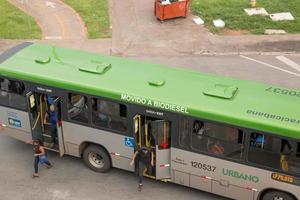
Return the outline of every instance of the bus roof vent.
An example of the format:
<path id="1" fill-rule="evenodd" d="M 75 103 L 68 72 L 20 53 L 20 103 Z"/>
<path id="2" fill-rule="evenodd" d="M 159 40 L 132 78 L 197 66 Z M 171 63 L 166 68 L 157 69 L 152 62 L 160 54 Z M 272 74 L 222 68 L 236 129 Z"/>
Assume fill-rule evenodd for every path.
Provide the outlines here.
<path id="1" fill-rule="evenodd" d="M 36 63 L 41 64 L 46 64 L 50 62 L 51 60 L 51 58 L 49 57 L 38 57 L 40 58 L 36 58 L 35 61 Z"/>
<path id="2" fill-rule="evenodd" d="M 102 75 L 104 74 L 112 67 L 111 64 L 103 63 L 97 63 L 99 62 L 96 63 L 91 65 L 91 64 L 86 65 L 79 67 L 79 71 L 91 73 L 96 74 Z"/>
<path id="3" fill-rule="evenodd" d="M 215 97 L 226 99 L 230 99 L 234 97 L 238 90 L 238 88 L 234 86 L 230 86 L 221 84 L 215 84 L 215 87 L 211 90 L 204 91 L 203 94 L 210 96 Z"/>
<path id="4" fill-rule="evenodd" d="M 163 80 L 149 80 L 148 83 L 150 86 L 159 87 L 163 86 L 165 83 L 165 81 Z"/>

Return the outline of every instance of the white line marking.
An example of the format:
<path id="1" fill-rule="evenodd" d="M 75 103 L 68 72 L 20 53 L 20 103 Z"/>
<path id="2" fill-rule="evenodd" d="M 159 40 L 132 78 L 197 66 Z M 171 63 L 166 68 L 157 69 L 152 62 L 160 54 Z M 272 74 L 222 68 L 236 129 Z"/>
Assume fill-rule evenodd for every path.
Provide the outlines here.
<path id="1" fill-rule="evenodd" d="M 55 3 L 54 2 L 46 1 L 46 5 L 47 7 L 56 8 Z"/>
<path id="2" fill-rule="evenodd" d="M 45 39 L 47 40 L 50 39 L 48 40 L 55 39 L 62 39 L 62 36 L 45 36 Z"/>
<path id="3" fill-rule="evenodd" d="M 293 68 L 297 70 L 298 71 L 300 71 L 300 65 L 299 65 L 293 61 L 283 56 L 277 56 L 276 59 L 277 59 Z"/>
<path id="4" fill-rule="evenodd" d="M 245 59 L 251 60 L 252 61 L 266 66 L 280 71 L 285 72 L 292 75 L 299 77 L 300 77 L 300 74 L 296 73 L 283 69 L 279 67 L 274 66 L 264 62 L 257 60 L 241 55 L 239 56 Z"/>
<path id="5" fill-rule="evenodd" d="M 19 2 L 23 4 L 29 3 L 28 2 L 28 0 L 20 0 Z"/>

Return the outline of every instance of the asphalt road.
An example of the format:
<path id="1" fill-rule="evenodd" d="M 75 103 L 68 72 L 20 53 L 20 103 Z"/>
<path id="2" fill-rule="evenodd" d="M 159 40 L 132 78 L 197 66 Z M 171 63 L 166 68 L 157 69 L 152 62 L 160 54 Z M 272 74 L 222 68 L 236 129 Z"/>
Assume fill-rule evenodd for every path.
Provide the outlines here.
<path id="1" fill-rule="evenodd" d="M 165 56 L 149 56 L 129 57 L 132 59 L 140 60 L 153 63 L 162 64 L 169 66 L 185 68 L 197 71 L 209 73 L 246 80 L 254 81 L 292 88 L 300 89 L 300 54 L 278 54 L 274 55 L 201 55 Z"/>
<path id="2" fill-rule="evenodd" d="M 0 134 L 0 156 L 1 160 L 0 165 L 0 199 L 3 200 L 92 200 L 151 200 L 187 199 L 192 200 L 220 200 L 225 199 L 221 197 L 200 191 L 169 183 L 165 183 L 148 179 L 144 181 L 144 188 L 142 192 L 137 192 L 137 178 L 131 173 L 122 170 L 112 169 L 109 173 L 103 174 L 94 172 L 88 169 L 84 164 L 81 159 L 68 156 L 60 158 L 58 154 L 50 152 L 49 158 L 54 167 L 48 170 L 44 167 L 40 167 L 40 178 L 32 178 L 33 164 L 33 153 L 32 146 Z"/>

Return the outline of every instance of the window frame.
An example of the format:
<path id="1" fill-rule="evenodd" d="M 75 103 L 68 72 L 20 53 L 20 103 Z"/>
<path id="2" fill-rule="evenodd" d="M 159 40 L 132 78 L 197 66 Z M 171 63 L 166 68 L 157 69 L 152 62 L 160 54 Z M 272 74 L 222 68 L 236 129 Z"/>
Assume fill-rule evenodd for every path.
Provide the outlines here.
<path id="1" fill-rule="evenodd" d="M 300 174 L 299 176 L 295 174 L 284 171 L 280 169 L 275 168 L 267 165 L 262 165 L 258 163 L 251 162 L 249 159 L 249 154 L 251 146 L 250 147 L 250 142 L 251 134 L 254 133 L 258 133 L 262 134 L 266 136 L 276 137 L 278 139 L 283 139 L 290 140 L 296 142 L 300 144 L 300 140 L 299 140 L 292 138 L 287 137 L 278 135 L 278 134 L 262 131 L 259 130 L 249 129 L 246 141 L 248 141 L 248 145 L 246 147 L 247 152 L 245 160 L 247 165 L 249 166 L 258 168 L 274 172 L 276 172 L 280 173 L 285 174 L 296 177 L 300 177 Z"/>
<path id="2" fill-rule="evenodd" d="M 291 138 L 287 137 L 281 136 L 278 134 L 259 130 L 243 127 L 232 125 L 232 124 L 216 122 L 217 121 L 205 120 L 200 118 L 196 118 L 183 115 L 177 115 L 178 121 L 177 119 L 178 128 L 176 139 L 175 138 L 176 148 L 180 149 L 185 150 L 191 153 L 195 153 L 211 157 L 216 159 L 220 159 L 235 163 L 241 164 L 246 166 L 268 171 L 272 172 L 276 172 L 300 178 L 300 176 L 270 167 L 269 167 L 265 165 L 260 165 L 249 161 L 248 158 L 250 147 L 250 141 L 251 133 L 254 132 L 261 133 L 274 137 L 274 136 L 283 139 L 291 140 L 300 143 L 300 139 Z M 211 154 L 207 152 L 197 150 L 193 149 L 191 144 L 192 140 L 192 134 L 188 134 L 190 135 L 189 139 L 189 146 L 190 147 L 186 148 L 180 145 L 179 135 L 180 135 L 179 131 L 179 127 L 180 119 L 183 119 L 181 118 L 185 118 L 192 124 L 193 121 L 196 120 L 202 121 L 204 123 L 213 123 L 239 129 L 239 130 L 243 131 L 244 135 L 244 144 L 243 155 L 241 159 L 242 160 L 238 160 L 223 156 L 219 156 L 215 154 Z M 172 142 L 173 140 L 174 134 L 172 138 Z M 191 125 L 190 125 L 190 129 L 191 129 Z"/>
<path id="3" fill-rule="evenodd" d="M 191 121 L 192 121 L 189 117 L 185 116 L 181 116 L 180 114 L 178 121 L 178 142 L 177 142 L 179 147 L 183 149 L 188 150 L 190 151 L 191 147 Z M 181 123 L 184 119 L 185 120 L 188 122 L 187 139 L 187 144 L 186 146 L 181 143 Z"/>
<path id="4" fill-rule="evenodd" d="M 91 127 L 107 131 L 111 132 L 115 132 L 122 135 L 128 136 L 128 131 L 129 133 L 130 126 L 128 118 L 129 114 L 128 107 L 128 105 L 123 102 L 116 101 L 112 99 L 107 98 L 99 96 L 90 96 L 90 121 L 91 119 L 90 123 Z M 121 117 L 121 115 L 119 115 L 119 118 L 121 118 L 125 120 L 126 122 L 126 130 L 122 131 L 123 130 L 115 129 L 98 125 L 96 125 L 93 121 L 93 113 L 94 111 L 92 103 L 92 99 L 94 99 L 106 101 L 114 103 L 125 106 L 126 110 L 126 117 Z"/>
<path id="5" fill-rule="evenodd" d="M 67 109 L 66 111 L 67 119 L 71 121 L 70 122 L 76 123 L 82 125 L 88 125 L 88 127 L 91 123 L 91 116 L 90 112 L 91 108 L 90 110 L 91 105 L 89 96 L 85 94 L 83 94 L 79 92 L 68 91 L 66 97 L 66 101 L 67 99 L 66 104 Z M 69 95 L 71 94 L 75 94 L 80 95 L 85 97 L 87 101 L 86 104 L 88 107 L 87 111 L 88 117 L 87 116 L 88 121 L 86 122 L 81 121 L 77 120 L 74 120 L 74 119 L 70 117 L 69 112 L 70 106 L 71 104 L 69 102 Z"/>
<path id="6" fill-rule="evenodd" d="M 240 144 L 244 146 L 241 151 L 242 157 L 239 159 L 237 159 L 223 155 L 220 155 L 212 153 L 208 151 L 203 151 L 194 147 L 192 144 L 193 139 L 193 135 L 192 128 L 190 130 L 190 149 L 194 152 L 195 152 L 207 155 L 209 156 L 223 159 L 238 162 L 243 162 L 245 161 L 246 151 L 245 153 L 246 143 L 246 133 L 244 129 L 231 125 L 223 123 L 219 123 L 219 122 L 203 120 L 196 118 L 191 120 L 192 124 L 196 120 L 201 122 L 205 125 L 207 123 L 213 124 L 219 126 L 223 126 L 231 128 L 236 129 L 239 131 L 242 131 L 243 135 L 243 139 L 244 143 L 242 144 Z"/>
<path id="7" fill-rule="evenodd" d="M 9 82 L 10 83 L 11 81 L 16 82 L 18 82 L 22 84 L 24 88 L 23 93 L 24 94 L 19 94 L 15 92 L 12 91 L 11 88 L 8 88 L 8 90 L 2 90 L 0 87 L 0 92 L 2 92 L 3 91 L 8 93 L 9 94 L 18 95 L 16 96 L 22 97 L 25 101 L 23 102 L 27 105 L 23 108 L 22 108 L 19 106 L 12 106 L 10 102 L 7 103 L 9 104 L 4 103 L 0 103 L 0 106 L 7 107 L 9 108 L 18 110 L 28 112 L 28 103 L 27 96 L 28 92 L 28 88 L 27 83 L 21 80 L 8 77 L 6 77 L 0 76 L 0 78 L 4 80 L 7 79 Z"/>

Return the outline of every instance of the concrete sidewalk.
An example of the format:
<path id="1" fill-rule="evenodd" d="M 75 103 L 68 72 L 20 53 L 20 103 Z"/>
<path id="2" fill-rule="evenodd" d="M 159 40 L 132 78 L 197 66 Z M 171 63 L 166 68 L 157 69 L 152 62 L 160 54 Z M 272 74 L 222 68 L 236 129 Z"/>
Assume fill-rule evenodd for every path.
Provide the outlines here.
<path id="1" fill-rule="evenodd" d="M 162 23 L 154 17 L 154 0 L 141 0 L 137 1 L 131 0 L 124 1 L 114 0 L 110 0 L 110 15 L 112 27 L 112 39 L 102 39 L 90 40 L 85 38 L 85 29 L 82 24 L 83 23 L 74 10 L 65 5 L 62 0 L 51 0 L 55 8 L 44 0 L 37 1 L 29 0 L 8 0 L 15 3 L 26 2 L 31 5 L 26 10 L 34 16 L 40 25 L 43 20 L 46 28 L 42 30 L 44 34 L 43 40 L 35 40 L 35 42 L 54 44 L 59 46 L 85 50 L 104 54 L 130 56 L 173 56 L 180 55 L 221 54 L 225 55 L 230 54 L 252 54 L 275 53 L 300 53 L 300 34 L 274 35 L 228 35 L 224 36 L 211 34 L 204 26 L 196 25 L 193 21 L 193 16 L 190 15 L 186 18 L 180 18 L 172 20 L 167 20 Z M 0 40 L 0 49 L 8 49 L 1 45 L 11 46 L 17 42 L 10 40 Z M 65 36 L 58 40 L 50 37 L 46 40 L 46 35 L 51 36 Z M 56 20 L 56 16 L 61 17 L 63 24 Z M 25 4 L 18 7 L 25 6 Z"/>
<path id="2" fill-rule="evenodd" d="M 196 25 L 193 21 L 193 16 L 191 15 L 186 18 L 182 18 L 171 20 L 167 20 L 162 23 L 155 18 L 153 12 L 154 4 L 154 0 L 141 0 L 137 1 L 131 0 L 125 1 L 111 0 L 111 8 L 113 29 L 112 46 L 112 53 L 123 55 L 169 55 L 192 54 L 233 54 L 241 52 L 250 52 L 254 53 L 267 52 L 300 52 L 300 34 L 276 35 L 243 35 L 225 36 L 215 35 L 211 33 L 203 26 Z"/>
<path id="3" fill-rule="evenodd" d="M 49 1 L 45 0 L 10 0 L 8 1 L 33 17 L 41 28 L 42 30 L 42 39 L 59 39 L 78 40 L 86 38 L 86 29 L 84 23 L 79 15 L 70 7 L 60 0 L 53 0 Z"/>

